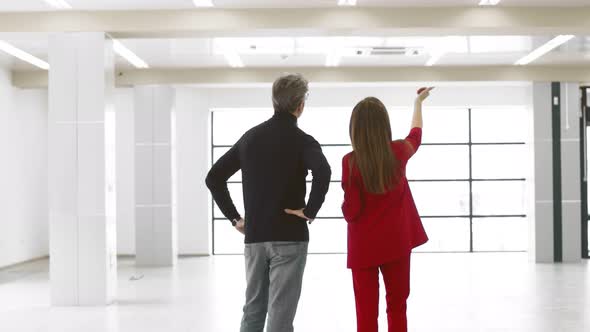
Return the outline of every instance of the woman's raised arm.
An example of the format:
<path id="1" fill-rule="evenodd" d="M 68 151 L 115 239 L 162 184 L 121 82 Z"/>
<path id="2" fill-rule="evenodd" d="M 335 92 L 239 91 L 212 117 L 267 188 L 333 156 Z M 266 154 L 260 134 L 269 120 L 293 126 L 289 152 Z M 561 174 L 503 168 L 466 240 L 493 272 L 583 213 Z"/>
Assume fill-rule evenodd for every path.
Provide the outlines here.
<path id="1" fill-rule="evenodd" d="M 427 99 L 430 93 L 435 87 L 430 87 L 428 88 L 423 88 L 419 90 L 418 89 L 419 93 L 415 100 L 414 111 L 413 115 L 412 120 L 411 128 L 423 128 L 422 108 L 422 104 L 425 99 Z"/>

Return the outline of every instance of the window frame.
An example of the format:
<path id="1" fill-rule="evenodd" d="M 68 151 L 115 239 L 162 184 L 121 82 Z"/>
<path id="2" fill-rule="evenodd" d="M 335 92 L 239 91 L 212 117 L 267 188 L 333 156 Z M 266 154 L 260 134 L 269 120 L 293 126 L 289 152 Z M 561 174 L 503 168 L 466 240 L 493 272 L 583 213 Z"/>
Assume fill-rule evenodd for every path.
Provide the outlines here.
<path id="1" fill-rule="evenodd" d="M 526 182 L 527 178 L 473 178 L 473 146 L 487 146 L 526 145 L 526 142 L 521 141 L 513 142 L 473 142 L 472 139 L 472 108 L 461 108 L 455 107 L 452 109 L 466 109 L 468 118 L 468 141 L 457 143 L 446 143 L 442 142 L 432 143 L 423 143 L 422 146 L 467 146 L 469 151 L 468 156 L 469 169 L 468 178 L 460 179 L 408 179 L 409 182 L 468 182 L 469 188 L 469 205 L 468 214 L 462 215 L 420 215 L 421 218 L 469 219 L 469 251 L 431 251 L 437 253 L 465 253 L 488 252 L 526 252 L 526 250 L 484 251 L 474 251 L 474 219 L 499 218 L 528 218 L 528 214 L 474 214 L 473 199 L 473 182 Z M 229 111 L 226 109 L 211 109 L 210 139 L 211 147 L 211 166 L 214 162 L 214 153 L 216 148 L 231 148 L 231 145 L 218 145 L 214 144 L 214 122 L 215 112 L 220 111 Z M 215 252 L 215 226 L 218 221 L 228 221 L 223 217 L 215 217 L 214 213 L 215 209 L 215 203 L 211 199 L 212 237 L 212 255 L 234 255 L 239 253 L 225 253 L 219 254 Z M 342 144 L 319 144 L 323 147 L 352 147 L 350 143 L 344 143 Z M 344 220 L 342 215 L 338 216 L 327 216 L 317 217 L 316 219 Z M 242 183 L 242 181 L 228 181 L 228 184 L 237 184 Z M 332 180 L 329 182 L 341 184 L 341 180 Z M 428 253 L 428 251 L 421 251 L 421 253 Z M 323 254 L 319 252 L 309 254 Z M 345 252 L 332 254 L 344 254 Z M 311 183 L 308 179 L 306 182 Z"/>

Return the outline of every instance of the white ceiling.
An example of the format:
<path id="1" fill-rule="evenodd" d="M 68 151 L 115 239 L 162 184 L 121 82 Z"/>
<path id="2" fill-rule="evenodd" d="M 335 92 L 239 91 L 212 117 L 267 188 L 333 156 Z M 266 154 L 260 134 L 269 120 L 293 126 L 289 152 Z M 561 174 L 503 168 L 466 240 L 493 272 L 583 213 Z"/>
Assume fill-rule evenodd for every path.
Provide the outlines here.
<path id="1" fill-rule="evenodd" d="M 194 8 L 192 0 L 66 0 L 75 10 L 139 10 L 162 9 L 183 9 Z M 216 7 L 223 8 L 300 8 L 335 7 L 338 0 L 213 0 Z M 412 7 L 455 6 L 476 6 L 480 0 L 358 0 L 358 6 Z M 590 6 L 590 0 L 503 0 L 500 6 L 529 6 L 533 7 L 544 6 Z M 0 11 L 42 11 L 53 9 L 42 0 L 1 0 L 0 5 Z"/>
<path id="2" fill-rule="evenodd" d="M 336 50 L 342 55 L 340 66 L 422 66 L 441 45 L 449 50 L 436 65 L 442 66 L 449 65 L 471 66 L 480 65 L 511 65 L 536 47 L 549 40 L 552 36 L 539 37 L 525 36 L 479 36 L 475 37 L 452 37 L 445 39 L 438 37 L 397 37 L 393 38 L 367 37 L 328 38 L 322 37 L 295 38 L 289 37 L 214 39 L 210 38 L 174 39 L 126 39 L 120 41 L 149 64 L 151 68 L 229 68 L 228 62 L 219 50 L 220 41 L 228 43 L 240 56 L 246 67 L 320 67 L 326 65 L 326 54 Z M 565 45 L 537 60 L 534 64 L 563 64 L 590 65 L 590 37 L 577 37 Z M 4 40 L 21 49 L 47 61 L 48 47 L 48 34 L 36 33 L 0 33 L 0 40 Z M 357 51 L 366 52 L 376 47 L 399 47 L 418 51 L 418 55 L 356 55 Z M 34 67 L 17 59 L 4 55 L 0 50 L 0 65 L 8 66 L 15 70 L 32 70 Z M 132 68 L 123 58 L 117 57 L 117 69 Z"/>

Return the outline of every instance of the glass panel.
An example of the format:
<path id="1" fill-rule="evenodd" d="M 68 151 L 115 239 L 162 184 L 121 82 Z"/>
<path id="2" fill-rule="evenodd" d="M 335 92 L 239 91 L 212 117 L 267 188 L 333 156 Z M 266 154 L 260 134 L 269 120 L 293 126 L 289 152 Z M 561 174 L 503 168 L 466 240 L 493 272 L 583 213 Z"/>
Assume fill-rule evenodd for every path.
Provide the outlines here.
<path id="1" fill-rule="evenodd" d="M 528 151 L 529 147 L 525 145 L 489 145 L 479 146 L 475 145 L 472 150 L 473 177 L 476 179 L 516 178 L 525 178 L 529 172 L 527 172 L 531 163 L 529 157 Z"/>
<path id="2" fill-rule="evenodd" d="M 345 219 L 321 219 L 313 222 L 309 227 L 310 234 L 309 253 L 347 253 L 347 225 Z"/>
<path id="3" fill-rule="evenodd" d="M 475 215 L 515 215 L 526 214 L 525 207 L 525 181 L 498 181 L 494 182 L 473 182 L 473 206 Z"/>
<path id="4" fill-rule="evenodd" d="M 528 245 L 527 218 L 473 218 L 473 237 L 474 251 L 527 251 Z"/>
<path id="5" fill-rule="evenodd" d="M 233 227 L 229 221 L 225 220 L 218 220 L 214 222 L 214 236 L 215 254 L 244 254 L 244 235 L 240 233 Z"/>
<path id="6" fill-rule="evenodd" d="M 434 109 L 426 106 L 423 112 L 425 126 L 423 133 L 423 143 L 468 143 L 469 137 L 469 126 L 468 109 Z"/>
<path id="7" fill-rule="evenodd" d="M 390 118 L 390 122 L 392 130 L 392 135 L 394 140 L 399 139 L 404 139 L 408 134 L 411 128 L 410 129 L 412 114 L 412 110 L 409 108 L 392 108 L 388 107 L 388 111 Z"/>
<path id="8" fill-rule="evenodd" d="M 342 216 L 341 206 L 343 201 L 344 194 L 341 188 L 341 183 L 331 183 L 329 190 L 325 198 L 325 200 L 317 216 L 320 217 L 341 218 Z M 308 201 L 311 188 L 311 183 L 307 183 L 307 193 L 306 202 Z"/>
<path id="9" fill-rule="evenodd" d="M 411 182 L 410 185 L 420 215 L 425 216 L 469 215 L 469 187 L 468 182 Z"/>
<path id="10" fill-rule="evenodd" d="M 242 187 L 241 183 L 231 183 L 227 185 L 234 204 L 239 212 L 243 217 L 245 212 L 244 209 L 244 205 Z M 214 218 L 225 218 L 218 206 L 215 203 L 214 214 Z"/>
<path id="11" fill-rule="evenodd" d="M 409 179 L 467 179 L 469 175 L 469 151 L 467 146 L 434 146 L 424 145 L 408 165 L 407 174 Z M 412 191 L 421 216 L 465 215 L 469 214 L 469 183 L 465 181 L 450 182 L 410 182 Z M 477 146 L 473 148 L 473 176 L 477 179 L 524 178 L 528 172 L 527 145 L 503 145 Z M 474 142 L 526 142 L 527 121 L 525 109 L 509 109 L 473 109 L 472 114 L 472 138 Z M 335 219 L 320 219 L 310 226 L 310 253 L 344 253 L 346 249 L 346 222 L 341 218 L 341 206 L 343 195 L 340 183 L 332 183 L 325 202 L 318 216 Z M 474 251 L 484 251 L 527 250 L 527 239 L 526 218 L 474 218 Z M 525 181 L 520 181 L 473 182 L 473 206 L 475 215 L 525 214 Z M 300 127 L 323 144 L 349 144 L 348 123 L 352 107 L 308 109 L 299 122 Z M 424 112 L 425 121 L 428 125 L 424 131 L 423 143 L 468 143 L 468 109 L 436 109 L 426 108 Z M 469 218 L 424 218 L 423 222 L 430 238 L 430 242 L 415 251 L 469 251 Z M 233 145 L 245 131 L 271 117 L 273 109 L 214 111 L 214 145 Z M 218 220 L 215 225 L 215 251 L 219 254 L 243 254 L 243 237 L 226 220 Z M 410 109 L 389 109 L 394 138 L 403 138 L 407 135 L 411 113 Z M 341 158 L 351 150 L 351 146 L 337 147 L 323 146 L 323 150 L 332 168 L 332 180 L 341 180 Z M 244 213 L 242 190 L 242 183 L 227 185 L 240 213 Z M 229 148 L 214 148 L 213 153 L 214 162 Z M 229 181 L 241 181 L 241 172 L 237 172 Z M 213 217 L 224 218 L 216 205 Z M 308 184 L 308 195 L 312 184 Z"/>
<path id="12" fill-rule="evenodd" d="M 213 112 L 213 145 L 233 145 L 246 131 L 259 124 L 269 119 L 273 114 L 273 109 L 267 109 L 253 110 L 245 109 L 237 109 L 233 110 L 219 110 Z"/>
<path id="13" fill-rule="evenodd" d="M 422 146 L 414 156 L 409 160 L 406 171 L 409 179 L 469 179 L 469 151 L 468 146 Z"/>
<path id="14" fill-rule="evenodd" d="M 308 134 L 312 136 L 321 144 L 350 144 L 349 133 L 349 123 L 352 107 L 348 108 L 306 108 L 298 122 L 300 128 Z"/>
<path id="15" fill-rule="evenodd" d="M 472 109 L 472 141 L 477 143 L 500 142 L 526 142 L 528 134 L 527 130 L 528 126 L 528 120 L 525 108 L 513 108 L 511 109 Z"/>
<path id="16" fill-rule="evenodd" d="M 229 150 L 231 148 L 227 148 L 223 147 L 225 148 L 213 148 L 213 158 L 214 158 L 213 162 L 215 162 Z M 230 177 L 229 181 L 241 181 L 242 179 L 242 173 L 240 169 L 237 173 Z"/>
<path id="17" fill-rule="evenodd" d="M 349 147 L 333 147 L 327 146 L 329 147 L 323 146 L 322 150 L 327 160 L 330 165 L 332 173 L 331 179 L 333 180 L 340 181 L 342 174 L 342 158 L 348 153 L 352 151 L 352 147 L 348 146 Z M 310 171 L 307 177 L 308 182 L 312 180 L 312 175 Z"/>
<path id="18" fill-rule="evenodd" d="M 303 115 L 299 120 L 299 127 L 307 133 L 311 135 L 321 144 L 350 144 L 349 131 L 349 125 L 350 117 L 353 107 L 348 108 L 312 108 L 306 109 Z M 461 110 L 442 109 L 430 110 L 426 109 L 424 113 L 430 123 L 453 123 L 449 126 L 439 128 L 433 125 L 424 135 L 426 141 L 435 142 L 468 142 L 468 118 L 467 109 Z M 392 130 L 393 139 L 404 139 L 408 134 L 410 129 L 412 110 L 408 108 L 388 108 Z"/>
<path id="19" fill-rule="evenodd" d="M 429 241 L 424 245 L 413 250 L 416 252 L 469 252 L 470 248 L 470 237 L 469 218 L 423 218 L 422 221 L 429 238 Z"/>

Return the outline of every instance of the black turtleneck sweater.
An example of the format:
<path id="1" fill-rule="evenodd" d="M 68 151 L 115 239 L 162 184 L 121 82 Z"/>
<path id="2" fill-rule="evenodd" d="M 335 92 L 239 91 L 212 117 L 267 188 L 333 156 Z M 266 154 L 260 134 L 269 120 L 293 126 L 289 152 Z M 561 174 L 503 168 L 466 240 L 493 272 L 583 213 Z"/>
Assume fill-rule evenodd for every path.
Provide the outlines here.
<path id="1" fill-rule="evenodd" d="M 234 204 L 227 188 L 227 180 L 240 169 L 242 170 L 244 207 L 245 207 L 245 243 L 252 243 L 274 241 L 309 241 L 309 234 L 306 222 L 298 217 L 286 214 L 283 209 L 304 209 L 304 214 L 311 219 L 315 218 L 322 205 L 330 183 L 331 170 L 318 142 L 298 128 L 297 119 L 293 114 L 278 111 L 272 118 L 246 132 L 232 148 L 215 163 L 206 178 L 206 183 L 222 213 L 231 221 L 241 217 Z M 313 179 L 309 199 L 306 204 L 306 178 L 309 169 L 312 173 Z"/>

